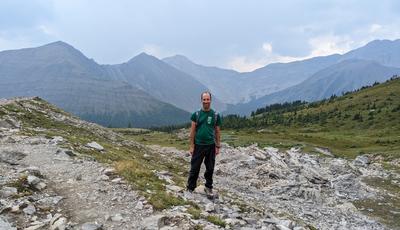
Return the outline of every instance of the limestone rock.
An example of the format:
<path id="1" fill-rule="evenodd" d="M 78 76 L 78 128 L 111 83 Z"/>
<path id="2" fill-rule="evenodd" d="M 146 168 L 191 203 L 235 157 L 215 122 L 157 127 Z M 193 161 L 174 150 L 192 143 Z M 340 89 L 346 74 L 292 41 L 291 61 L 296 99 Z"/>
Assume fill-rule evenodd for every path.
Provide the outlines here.
<path id="1" fill-rule="evenodd" d="M 87 222 L 89 223 L 85 223 L 81 226 L 81 230 L 101 230 L 103 229 L 102 225 L 97 224 L 93 223 L 91 223 Z"/>
<path id="2" fill-rule="evenodd" d="M 99 151 L 103 151 L 104 149 L 104 147 L 99 144 L 98 143 L 93 141 L 94 142 L 87 143 L 86 146 L 94 149 Z"/>
<path id="3" fill-rule="evenodd" d="M 3 230 L 17 230 L 17 228 L 13 227 L 12 226 L 8 221 L 4 220 L 2 216 L 0 216 L 0 229 Z"/>
<path id="4" fill-rule="evenodd" d="M 30 204 L 22 210 L 25 214 L 29 215 L 33 215 L 36 211 L 35 205 L 34 207 L 32 204 Z"/>
<path id="5" fill-rule="evenodd" d="M 12 187 L 3 187 L 0 191 L 0 196 L 4 198 L 6 198 L 12 196 L 17 195 L 18 192 L 16 188 Z"/>

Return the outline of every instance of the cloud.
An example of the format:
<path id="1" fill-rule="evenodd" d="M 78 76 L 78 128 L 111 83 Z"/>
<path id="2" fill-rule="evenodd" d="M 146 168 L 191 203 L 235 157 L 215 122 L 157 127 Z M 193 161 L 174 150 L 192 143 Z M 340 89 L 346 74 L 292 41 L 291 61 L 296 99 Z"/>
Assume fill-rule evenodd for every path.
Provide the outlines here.
<path id="1" fill-rule="evenodd" d="M 240 72 L 249 72 L 262 67 L 268 64 L 273 63 L 285 63 L 299 60 L 302 58 L 281 55 L 277 53 L 274 53 L 272 44 L 268 42 L 264 42 L 261 46 L 261 55 L 255 55 L 258 57 L 244 56 L 235 56 L 231 58 L 228 62 L 227 67 L 236 70 Z"/>
<path id="2" fill-rule="evenodd" d="M 309 54 L 305 56 L 290 56 L 282 55 L 278 53 L 274 52 L 272 44 L 268 42 L 264 42 L 261 46 L 262 55 L 245 56 L 236 56 L 230 59 L 227 66 L 241 72 L 248 72 L 265 66 L 272 63 L 286 63 L 301 60 L 307 59 L 318 56 L 324 56 L 334 54 L 342 54 L 349 51 L 354 48 L 355 42 L 347 36 L 340 36 L 327 34 L 329 35 L 325 35 L 311 38 L 307 41 L 310 48 Z"/>
<path id="3" fill-rule="evenodd" d="M 267 43 L 263 43 L 262 47 L 264 51 L 268 53 L 272 53 L 272 45 L 271 44 L 266 42 Z"/>
<path id="4" fill-rule="evenodd" d="M 382 25 L 376 24 L 372 24 L 369 29 L 369 33 L 375 33 L 380 31 L 383 27 Z"/>
<path id="5" fill-rule="evenodd" d="M 354 46 L 353 46 L 355 42 L 353 41 L 347 36 L 324 35 L 324 36 L 315 37 L 310 39 L 309 42 L 311 49 L 310 55 L 309 56 L 303 58 L 309 58 L 319 56 L 324 56 L 334 54 L 342 54 L 351 50 Z"/>
<path id="6" fill-rule="evenodd" d="M 49 27 L 45 25 L 41 25 L 37 26 L 37 29 L 43 33 L 43 34 L 51 36 L 57 36 L 57 33 Z"/>

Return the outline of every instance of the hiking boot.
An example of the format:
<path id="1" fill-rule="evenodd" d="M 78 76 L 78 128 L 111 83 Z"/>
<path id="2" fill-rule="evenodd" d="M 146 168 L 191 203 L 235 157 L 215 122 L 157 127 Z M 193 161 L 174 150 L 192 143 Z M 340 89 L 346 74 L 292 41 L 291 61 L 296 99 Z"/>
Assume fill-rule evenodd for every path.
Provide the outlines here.
<path id="1" fill-rule="evenodd" d="M 204 190 L 205 193 L 208 198 L 210 199 L 214 198 L 214 194 L 211 188 L 209 188 L 205 187 Z"/>

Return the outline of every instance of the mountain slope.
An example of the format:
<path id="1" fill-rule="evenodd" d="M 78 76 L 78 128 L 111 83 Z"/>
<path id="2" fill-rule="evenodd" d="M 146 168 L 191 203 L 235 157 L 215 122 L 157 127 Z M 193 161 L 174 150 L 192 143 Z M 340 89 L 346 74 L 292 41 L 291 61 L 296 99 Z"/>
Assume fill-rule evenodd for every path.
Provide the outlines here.
<path id="1" fill-rule="evenodd" d="M 270 104 L 288 102 L 299 100 L 310 101 L 314 101 L 329 97 L 332 95 L 340 95 L 345 92 L 354 90 L 366 85 L 370 85 L 375 82 L 381 82 L 387 80 L 396 74 L 400 74 L 400 69 L 398 68 L 384 66 L 372 61 L 360 60 L 347 60 L 331 66 L 314 74 L 313 76 L 299 84 L 286 89 L 260 98 L 244 104 L 240 104 L 229 109 L 227 113 L 249 114 L 252 111 Z"/>
<path id="2" fill-rule="evenodd" d="M 185 73 L 180 71 L 158 59 L 150 55 L 143 53 L 141 53 L 125 63 L 106 67 L 112 78 L 124 81 L 133 86 L 141 89 L 147 92 L 154 97 L 183 109 L 187 111 L 193 111 L 199 108 L 200 104 L 200 94 L 208 89 L 202 84 L 191 76 Z M 224 109 L 222 104 L 216 98 L 214 101 L 214 105 L 220 110 Z"/>
<path id="3" fill-rule="evenodd" d="M 237 82 L 238 88 L 232 89 L 236 94 L 231 101 L 245 103 L 259 98 L 272 93 L 277 92 L 300 83 L 310 77 L 317 72 L 332 65 L 336 64 L 342 61 L 353 59 L 358 59 L 374 61 L 385 66 L 396 67 L 400 67 L 400 39 L 392 41 L 388 40 L 375 40 L 364 46 L 342 55 L 337 54 L 323 57 L 316 57 L 309 59 L 286 63 L 274 63 L 247 73 L 241 73 L 233 77 Z M 228 89 L 230 88 L 228 83 Z"/>
<path id="4" fill-rule="evenodd" d="M 235 116 L 224 116 L 224 128 L 229 129 L 244 130 L 240 139 L 236 136 L 230 137 L 236 141 L 251 143 L 261 141 L 257 143 L 274 143 L 278 146 L 286 147 L 301 144 L 310 151 L 316 152 L 314 148 L 326 148 L 336 156 L 347 157 L 355 157 L 360 154 L 370 153 L 388 160 L 396 159 L 400 157 L 400 111 L 400 78 L 395 78 L 380 84 L 375 84 L 371 87 L 365 87 L 354 92 L 350 92 L 345 95 L 311 103 L 294 103 L 274 104 L 270 106 L 258 108 L 251 118 L 246 118 Z M 251 130 L 255 132 L 245 132 Z"/>
<path id="5" fill-rule="evenodd" d="M 396 67 L 400 68 L 400 39 L 390 41 L 392 40 L 375 40 L 362 47 L 351 51 L 347 53 L 342 56 L 341 60 L 354 59 L 361 59 L 375 61 L 382 65 Z"/>
<path id="6" fill-rule="evenodd" d="M 248 73 L 241 73 L 240 76 L 241 87 L 238 91 L 243 97 L 247 97 L 245 101 L 249 101 L 251 99 L 255 99 L 271 93 L 276 92 L 300 83 L 308 78 L 320 70 L 337 63 L 341 55 L 329 55 L 331 56 L 317 57 L 305 60 L 286 63 L 277 63 L 271 64 Z"/>
<path id="7" fill-rule="evenodd" d="M 56 42 L 41 47 L 0 52 L 0 97 L 33 96 L 39 96 L 78 116 L 103 125 L 120 126 L 126 126 L 130 124 L 137 127 L 166 125 L 182 123 L 188 121 L 189 113 L 158 100 L 141 90 L 126 83 L 109 79 L 108 74 L 103 67 L 88 58 L 68 44 L 61 42 Z"/>
<path id="8" fill-rule="evenodd" d="M 232 70 L 224 69 L 216 67 L 211 67 L 199 65 L 194 63 L 184 56 L 180 55 L 174 55 L 176 56 L 168 57 L 161 60 L 176 68 L 194 77 L 198 81 L 207 86 L 216 97 L 225 103 L 235 103 L 237 95 L 236 89 L 240 87 L 239 79 L 236 77 L 238 72 Z"/>
<path id="9" fill-rule="evenodd" d="M 289 109 L 291 111 L 285 111 L 284 107 L 281 111 L 273 110 L 269 113 L 281 113 L 283 117 L 287 118 L 291 117 L 293 121 L 290 125 L 299 125 L 295 122 L 301 123 L 301 126 L 306 125 L 317 124 L 322 125 L 330 130 L 341 129 L 339 130 L 356 128 L 365 129 L 375 129 L 376 131 L 384 129 L 388 129 L 400 131 L 400 116 L 396 116 L 400 111 L 400 78 L 394 78 L 382 83 L 360 89 L 339 97 L 333 97 L 328 100 L 318 101 L 299 105 Z M 254 120 L 261 119 L 264 115 L 268 115 L 268 112 L 258 114 L 253 118 Z M 303 119 L 307 115 L 310 119 Z"/>

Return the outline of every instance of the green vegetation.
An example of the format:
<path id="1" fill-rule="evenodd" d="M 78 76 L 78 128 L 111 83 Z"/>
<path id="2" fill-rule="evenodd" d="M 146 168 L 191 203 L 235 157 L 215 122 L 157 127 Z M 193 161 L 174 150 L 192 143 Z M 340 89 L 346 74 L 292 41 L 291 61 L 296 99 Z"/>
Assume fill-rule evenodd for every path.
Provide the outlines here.
<path id="1" fill-rule="evenodd" d="M 378 188 L 388 192 L 388 195 L 381 196 L 377 199 L 369 199 L 357 201 L 354 203 L 356 207 L 364 212 L 365 214 L 374 216 L 378 218 L 385 224 L 395 229 L 400 228 L 400 185 L 393 182 L 392 178 L 385 179 L 372 177 L 374 178 L 367 178 L 364 182 L 370 185 Z"/>
<path id="2" fill-rule="evenodd" d="M 209 220 L 209 222 L 224 228 L 226 226 L 226 222 L 217 216 L 211 215 L 210 215 L 206 218 L 208 222 Z"/>
<path id="3" fill-rule="evenodd" d="M 149 131 L 151 130 L 143 131 L 138 131 L 134 129 L 112 129 L 116 132 L 123 134 L 127 138 L 138 142 L 147 145 L 158 145 L 168 147 L 174 147 L 180 150 L 188 150 L 189 146 L 188 145 L 188 138 L 179 138 L 175 132 L 171 132 L 167 133 L 158 131 Z"/>
<path id="4" fill-rule="evenodd" d="M 15 117 L 23 123 L 23 128 L 22 133 L 26 135 L 42 135 L 47 137 L 62 136 L 66 141 L 64 147 L 70 148 L 82 154 L 93 157 L 97 160 L 109 164 L 114 165 L 118 173 L 133 185 L 133 187 L 146 197 L 156 210 L 164 209 L 176 205 L 191 204 L 166 192 L 165 187 L 166 182 L 158 178 L 154 172 L 165 170 L 170 171 L 173 176 L 172 179 L 179 185 L 183 186 L 186 180 L 187 170 L 186 162 L 182 159 L 173 157 L 163 158 L 158 154 L 150 152 L 145 148 L 138 145 L 120 145 L 128 139 L 122 136 L 109 135 L 106 131 L 93 127 L 89 128 L 82 125 L 71 119 L 60 121 L 49 115 L 55 111 L 59 113 L 60 111 L 46 102 L 36 97 L 33 101 L 23 101 L 3 106 L 0 110 L 9 114 Z M 101 153 L 95 150 L 85 147 L 86 143 L 94 141 L 100 144 L 105 148 L 105 153 Z M 62 111 L 61 114 L 71 116 Z M 18 181 L 16 185 L 25 183 Z M 36 109 L 28 109 L 28 108 L 36 107 Z M 18 185 L 18 188 L 24 188 Z"/>
<path id="5" fill-rule="evenodd" d="M 34 189 L 29 185 L 27 180 L 27 176 L 22 176 L 16 180 L 12 181 L 11 183 L 7 184 L 7 186 L 16 188 L 19 194 L 18 195 L 19 197 L 28 196 L 32 194 Z"/>
<path id="6" fill-rule="evenodd" d="M 191 207 L 190 207 L 187 212 L 192 215 L 193 219 L 200 219 L 201 217 L 201 210 L 197 208 Z"/>
<path id="7" fill-rule="evenodd" d="M 365 87 L 354 92 L 345 93 L 342 97 L 333 96 L 329 99 L 311 103 L 298 102 L 271 105 L 253 112 L 250 118 L 231 115 L 224 117 L 223 128 L 223 140 L 233 145 L 246 145 L 257 143 L 262 146 L 274 146 L 280 148 L 286 148 L 298 145 L 311 152 L 316 147 L 328 147 L 336 156 L 347 157 L 353 157 L 362 153 L 379 153 L 387 159 L 398 158 L 400 150 L 400 78 L 394 78 L 384 83 L 375 84 L 371 87 Z"/>

